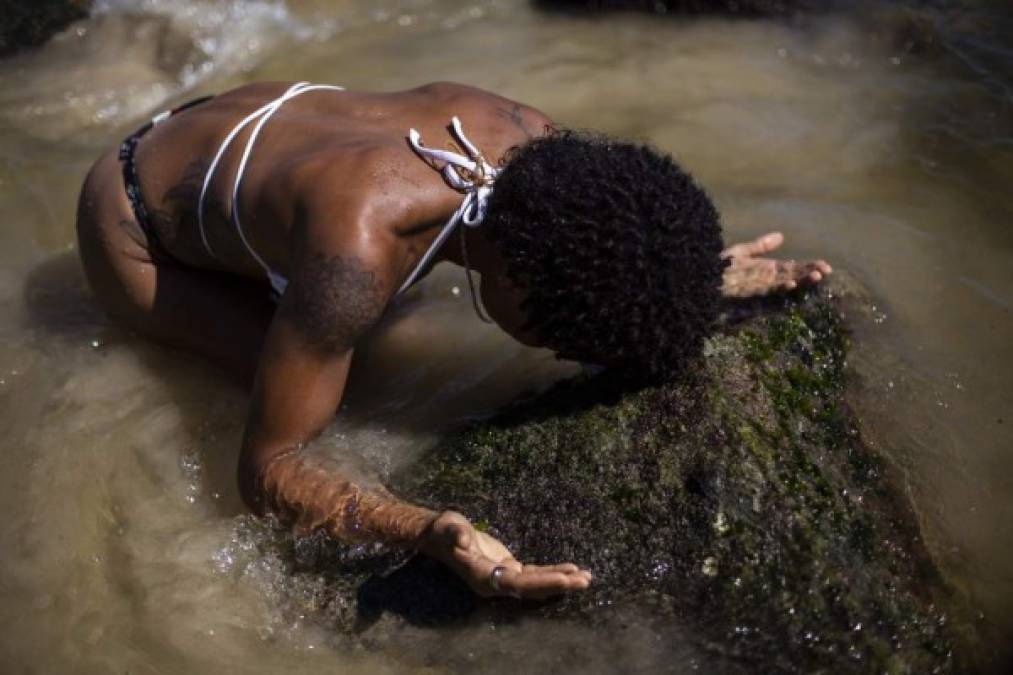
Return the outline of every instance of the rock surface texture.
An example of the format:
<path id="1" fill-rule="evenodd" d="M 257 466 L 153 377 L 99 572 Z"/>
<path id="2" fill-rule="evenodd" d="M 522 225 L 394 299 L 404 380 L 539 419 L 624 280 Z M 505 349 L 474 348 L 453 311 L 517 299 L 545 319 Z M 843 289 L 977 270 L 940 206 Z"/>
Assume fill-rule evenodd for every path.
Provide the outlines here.
<path id="1" fill-rule="evenodd" d="M 439 445 L 426 459 L 392 482 L 404 496 L 440 508 L 456 508 L 506 542 L 520 559 L 533 562 L 574 561 L 593 570 L 596 579 L 590 591 L 526 608 L 511 600 L 480 603 L 432 562 L 417 560 L 387 575 L 373 576 L 376 566 L 397 566 L 397 555 L 373 557 L 362 549 L 340 550 L 319 540 L 294 546 L 292 572 L 316 579 L 314 589 L 303 588 L 298 595 L 335 626 L 362 632 L 391 626 L 391 615 L 415 624 L 438 624 L 471 615 L 498 618 L 523 613 L 607 623 L 610 612 L 633 605 L 656 617 L 658 626 L 675 623 L 686 628 L 703 650 L 722 662 L 770 672 L 946 672 L 960 668 L 956 620 L 945 611 L 952 599 L 921 542 L 916 522 L 884 462 L 867 448 L 843 398 L 847 339 L 833 302 L 824 294 L 757 309 L 707 342 L 704 357 L 676 383 L 627 392 L 604 377 L 573 380 Z"/>
<path id="2" fill-rule="evenodd" d="M 797 11 L 811 8 L 817 4 L 819 0 L 535 0 L 535 5 L 543 9 L 604 11 L 615 10 L 645 11 L 660 14 L 704 14 L 715 13 L 747 16 L 786 15 Z"/>
<path id="3" fill-rule="evenodd" d="M 0 56 L 5 56 L 25 48 L 40 45 L 51 36 L 72 22 L 86 16 L 91 5 L 91 0 L 0 0 Z"/>

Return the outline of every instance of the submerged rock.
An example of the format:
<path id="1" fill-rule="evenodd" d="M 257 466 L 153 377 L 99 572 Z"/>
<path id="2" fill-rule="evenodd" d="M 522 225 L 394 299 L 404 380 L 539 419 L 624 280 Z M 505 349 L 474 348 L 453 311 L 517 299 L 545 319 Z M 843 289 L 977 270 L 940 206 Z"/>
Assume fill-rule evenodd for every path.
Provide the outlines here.
<path id="1" fill-rule="evenodd" d="M 521 559 L 543 562 L 574 560 L 595 572 L 595 587 L 590 593 L 570 596 L 542 610 L 594 612 L 596 607 L 636 596 L 696 627 L 718 651 L 782 670 L 842 669 L 925 672 L 952 663 L 952 649 L 934 593 L 940 582 L 919 539 L 916 521 L 885 476 L 885 465 L 864 446 L 842 397 L 846 342 L 838 316 L 828 303 L 813 297 L 782 312 L 753 317 L 731 332 L 711 338 L 699 366 L 678 383 L 623 395 L 610 403 L 600 403 L 607 381 L 571 382 L 440 448 L 410 481 L 410 493 L 425 502 L 460 509 L 479 522 L 489 522 Z"/>
<path id="2" fill-rule="evenodd" d="M 91 5 L 91 0 L 33 0 L 29 2 L 20 1 L 8 2 L 0 2 L 3 17 L 0 21 L 0 56 L 8 55 L 24 48 L 40 45 L 51 36 L 73 22 L 86 16 Z"/>
<path id="3" fill-rule="evenodd" d="M 889 479 L 886 464 L 866 447 L 843 398 L 847 339 L 830 300 L 814 295 L 779 309 L 760 311 L 708 340 L 703 358 L 676 383 L 629 392 L 604 377 L 575 379 L 445 442 L 393 483 L 405 497 L 437 507 L 458 509 L 505 541 L 520 559 L 532 562 L 574 561 L 593 570 L 596 579 L 590 591 L 527 607 L 513 601 L 479 602 L 436 563 L 418 559 L 390 574 L 375 575 L 377 568 L 394 569 L 402 560 L 374 549 L 334 547 L 318 539 L 291 545 L 289 571 L 315 581 L 291 596 L 341 629 L 363 631 L 384 614 L 419 624 L 439 624 L 471 615 L 500 618 L 514 614 L 572 617 L 605 624 L 612 609 L 633 605 L 647 609 L 660 626 L 675 623 L 688 628 L 703 649 L 725 663 L 763 664 L 764 672 L 944 672 L 955 667 L 953 620 L 945 611 L 949 594 L 925 550 L 909 506 Z"/>

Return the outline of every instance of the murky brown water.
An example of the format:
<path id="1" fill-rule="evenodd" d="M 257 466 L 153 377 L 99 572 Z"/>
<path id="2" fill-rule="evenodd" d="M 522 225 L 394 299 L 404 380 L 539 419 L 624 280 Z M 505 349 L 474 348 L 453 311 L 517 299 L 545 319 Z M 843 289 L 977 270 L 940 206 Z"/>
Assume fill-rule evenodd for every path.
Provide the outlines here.
<path id="1" fill-rule="evenodd" d="M 707 186 L 722 207 L 729 239 L 781 228 L 789 236 L 788 256 L 822 255 L 872 289 L 881 321 L 858 328 L 856 361 L 858 408 L 876 445 L 900 467 L 930 543 L 950 578 L 970 592 L 988 627 L 1013 632 L 1013 125 L 1012 18 L 998 10 L 953 11 L 933 49 L 912 56 L 897 48 L 898 24 L 873 17 L 828 16 L 795 23 L 707 19 L 685 22 L 632 15 L 593 20 L 537 14 L 522 0 L 433 0 L 238 2 L 107 0 L 96 13 L 38 52 L 0 62 L 0 440 L 5 469 L 0 475 L 0 651 L 6 672 L 399 672 L 426 662 L 488 672 L 513 671 L 519 658 L 533 671 L 691 670 L 702 662 L 675 629 L 661 644 L 632 619 L 623 631 L 603 636 L 579 625 L 534 623 L 413 632 L 399 648 L 355 648 L 301 619 L 277 560 L 256 556 L 232 480 L 245 402 L 243 392 L 190 358 L 150 347 L 110 326 L 90 302 L 74 263 L 73 213 L 80 180 L 95 155 L 163 103 L 257 79 L 308 79 L 360 88 L 395 89 L 438 79 L 466 81 L 530 103 L 564 123 L 650 140 L 678 157 Z M 324 441 L 336 451 L 351 448 L 382 471 L 423 449 L 442 428 L 550 382 L 569 370 L 546 353 L 520 348 L 473 318 L 458 271 L 435 272 L 412 307 L 400 308 L 359 357 L 348 406 Z"/>

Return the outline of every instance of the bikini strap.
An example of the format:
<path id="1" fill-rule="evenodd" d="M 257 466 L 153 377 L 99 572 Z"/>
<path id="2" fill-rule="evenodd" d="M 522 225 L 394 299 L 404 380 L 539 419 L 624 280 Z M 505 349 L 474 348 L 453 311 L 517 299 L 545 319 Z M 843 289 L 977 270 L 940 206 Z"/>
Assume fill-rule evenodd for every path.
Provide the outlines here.
<path id="1" fill-rule="evenodd" d="M 414 283 L 459 223 L 469 227 L 477 227 L 483 222 L 495 181 L 501 169 L 490 164 L 476 146 L 465 136 L 459 119 L 454 116 L 448 130 L 467 155 L 451 151 L 428 148 L 422 144 L 419 132 L 413 128 L 409 130 L 408 139 L 410 146 L 421 159 L 441 173 L 446 183 L 455 190 L 465 195 L 458 208 L 450 217 L 412 272 L 400 288 L 399 293 L 404 292 Z M 472 284 L 472 298 L 480 317 L 485 318 L 481 313 Z M 465 262 L 471 284 L 470 266 Z"/>
<path id="2" fill-rule="evenodd" d="M 266 122 L 288 101 L 300 95 L 311 91 L 324 90 L 343 91 L 342 87 L 330 85 L 314 85 L 307 82 L 299 82 L 288 89 L 280 96 L 249 114 L 234 127 L 223 141 L 206 172 L 198 203 L 198 227 L 203 245 L 210 255 L 216 257 L 207 240 L 203 215 L 205 198 L 214 173 L 229 146 L 238 134 L 247 126 L 257 121 L 246 143 L 236 174 L 231 195 L 230 216 L 240 240 L 254 259 L 265 271 L 276 293 L 284 291 L 284 285 L 277 282 L 284 279 L 269 266 L 253 248 L 246 238 L 239 216 L 239 191 L 242 179 L 254 145 Z"/>

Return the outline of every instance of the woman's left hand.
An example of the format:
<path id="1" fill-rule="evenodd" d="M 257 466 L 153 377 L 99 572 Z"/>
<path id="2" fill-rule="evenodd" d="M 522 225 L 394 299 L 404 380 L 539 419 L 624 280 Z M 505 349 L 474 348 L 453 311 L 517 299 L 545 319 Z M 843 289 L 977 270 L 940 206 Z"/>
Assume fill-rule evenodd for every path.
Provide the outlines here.
<path id="1" fill-rule="evenodd" d="M 784 235 L 776 231 L 762 236 L 753 241 L 734 245 L 722 252 L 721 258 L 731 260 L 724 272 L 721 292 L 725 297 L 745 298 L 781 292 L 788 292 L 797 288 L 816 284 L 832 272 L 831 266 L 824 260 L 801 262 L 790 260 L 779 260 L 762 256 L 780 247 L 784 241 Z"/>

